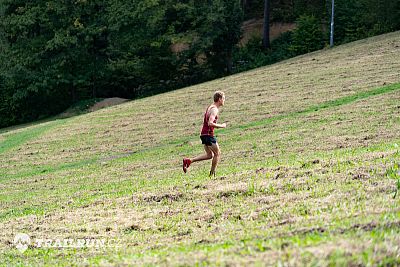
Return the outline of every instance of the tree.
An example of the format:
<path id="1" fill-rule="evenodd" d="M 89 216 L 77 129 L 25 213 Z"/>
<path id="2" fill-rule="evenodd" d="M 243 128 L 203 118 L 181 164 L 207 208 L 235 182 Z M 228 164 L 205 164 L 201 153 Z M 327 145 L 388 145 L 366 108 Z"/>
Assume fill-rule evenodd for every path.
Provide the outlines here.
<path id="1" fill-rule="evenodd" d="M 263 47 L 266 48 L 270 48 L 270 39 L 269 35 L 270 29 L 270 0 L 264 0 L 264 17 L 263 36 Z"/>
<path id="2" fill-rule="evenodd" d="M 291 50 L 296 54 L 302 54 L 307 53 L 323 48 L 324 44 L 324 36 L 321 25 L 320 21 L 316 17 L 312 16 L 301 16 L 297 21 L 297 28 L 294 30 L 292 39 Z"/>
<path id="3" fill-rule="evenodd" d="M 169 9 L 173 7 L 174 1 L 139 1 L 124 0 L 110 2 L 106 16 L 110 31 L 109 40 L 110 45 L 108 49 L 109 57 L 109 61 L 107 69 L 110 74 L 106 81 L 110 88 L 106 94 L 115 94 L 126 97 L 133 98 L 151 93 L 155 93 L 160 90 L 165 90 L 166 85 L 161 81 L 167 81 L 172 80 L 176 69 L 175 63 L 176 58 L 170 49 L 175 30 L 170 25 L 171 21 L 166 18 Z"/>
<path id="4" fill-rule="evenodd" d="M 58 1 L 50 2 L 42 0 L 28 1 L 16 0 L 4 0 L 3 5 L 4 15 L 0 25 L 1 32 L 8 45 L 7 52 L 10 56 L 4 71 L 7 86 L 12 93 L 11 98 L 13 107 L 18 114 L 18 122 L 21 122 L 34 119 L 61 111 L 77 100 L 84 97 L 93 97 L 97 83 L 101 78 L 106 59 L 105 49 L 107 40 L 107 28 L 103 23 L 101 14 L 104 10 L 105 4 L 104 0 L 86 1 Z"/>
<path id="5" fill-rule="evenodd" d="M 199 15 L 195 21 L 195 25 L 194 30 L 197 36 L 192 43 L 192 49 L 196 50 L 198 56 L 205 55 L 206 59 L 206 67 L 208 67 L 208 77 L 217 77 L 226 74 L 230 74 L 232 71 L 232 57 L 233 49 L 237 44 L 241 36 L 241 29 L 240 27 L 243 20 L 243 14 L 239 1 L 223 0 L 216 0 L 209 3 L 208 1 L 204 1 L 200 4 L 196 3 L 197 7 L 197 12 Z"/>

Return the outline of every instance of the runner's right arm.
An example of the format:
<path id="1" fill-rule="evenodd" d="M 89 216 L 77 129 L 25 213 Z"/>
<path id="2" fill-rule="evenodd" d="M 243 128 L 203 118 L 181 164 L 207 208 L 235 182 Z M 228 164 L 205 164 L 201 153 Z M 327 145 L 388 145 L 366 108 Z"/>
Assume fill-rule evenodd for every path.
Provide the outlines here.
<path id="1" fill-rule="evenodd" d="M 226 123 L 218 124 L 219 123 L 214 123 L 215 117 L 217 116 L 218 112 L 219 111 L 215 108 L 212 108 L 210 111 L 209 122 L 208 120 L 208 125 L 215 128 L 226 128 Z"/>

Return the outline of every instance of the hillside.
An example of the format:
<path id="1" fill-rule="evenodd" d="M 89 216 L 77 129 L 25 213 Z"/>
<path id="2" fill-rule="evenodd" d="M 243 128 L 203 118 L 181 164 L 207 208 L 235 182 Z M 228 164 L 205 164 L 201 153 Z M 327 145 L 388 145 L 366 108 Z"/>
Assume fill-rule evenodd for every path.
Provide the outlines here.
<path id="1" fill-rule="evenodd" d="M 5 130 L 0 135 L 0 265 L 62 265 L 109 265 L 128 266 L 133 264 L 182 265 L 248 265 L 285 263 L 291 266 L 315 264 L 364 265 L 381 263 L 391 265 L 399 264 L 400 221 L 399 196 L 393 197 L 400 184 L 399 163 L 400 155 L 400 31 L 293 58 L 280 63 L 179 90 L 125 103 L 79 116 Z M 228 121 L 228 129 L 216 131 L 223 152 L 216 178 L 207 178 L 210 162 L 195 163 L 185 175 L 181 169 L 181 157 L 198 155 L 203 151 L 198 136 L 204 110 L 217 88 L 226 92 L 226 102 L 220 115 L 220 122 Z M 16 233 L 26 233 L 32 238 L 46 239 L 83 238 L 115 240 L 119 247 L 95 248 L 38 248 L 32 245 L 22 254 L 13 243 Z"/>

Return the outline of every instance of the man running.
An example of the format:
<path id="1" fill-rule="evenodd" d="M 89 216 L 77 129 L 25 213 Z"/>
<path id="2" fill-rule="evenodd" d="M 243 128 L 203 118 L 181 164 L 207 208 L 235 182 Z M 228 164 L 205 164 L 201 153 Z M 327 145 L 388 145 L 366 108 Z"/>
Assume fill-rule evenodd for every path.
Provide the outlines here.
<path id="1" fill-rule="evenodd" d="M 226 123 L 219 124 L 217 123 L 219 108 L 224 105 L 225 99 L 225 95 L 222 91 L 217 91 L 214 95 L 214 103 L 209 106 L 208 107 L 204 115 L 203 126 L 202 126 L 200 138 L 204 147 L 206 153 L 202 155 L 196 157 L 192 159 L 186 158 L 183 159 L 183 171 L 186 173 L 190 165 L 195 162 L 199 161 L 208 160 L 212 159 L 212 164 L 210 172 L 210 176 L 215 176 L 216 167 L 220 159 L 221 153 L 220 149 L 215 136 L 214 135 L 214 128 L 226 128 Z"/>

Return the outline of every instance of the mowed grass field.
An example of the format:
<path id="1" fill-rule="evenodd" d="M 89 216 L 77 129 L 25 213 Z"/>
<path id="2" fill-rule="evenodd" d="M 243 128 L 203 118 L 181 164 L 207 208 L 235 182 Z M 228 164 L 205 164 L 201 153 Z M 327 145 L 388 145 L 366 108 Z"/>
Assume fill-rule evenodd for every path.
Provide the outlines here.
<path id="1" fill-rule="evenodd" d="M 400 142 L 400 31 L 304 55 L 276 64 L 168 93 L 133 101 L 79 116 L 0 130 L 0 266 L 90 266 L 173 265 L 242 265 L 317 266 L 368 265 L 400 266 L 400 191 Z M 208 176 L 211 161 L 194 163 L 185 175 L 181 167 L 182 158 L 204 153 L 199 136 L 204 111 L 216 90 L 226 91 L 226 102 L 221 111 L 219 123 L 228 121 L 228 128 L 216 131 L 223 154 L 215 179 Z M 32 245 L 23 253 L 16 249 L 13 242 L 16 233 L 26 233 L 33 239 L 114 239 L 116 246 L 76 248 L 39 248 Z"/>

